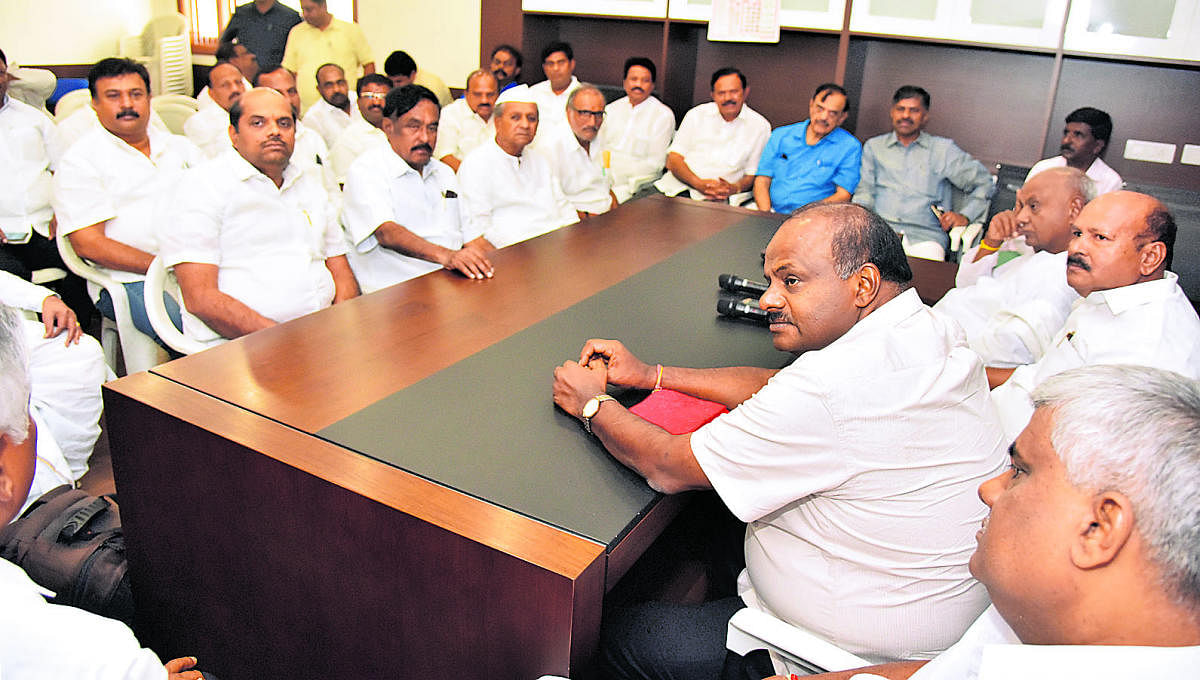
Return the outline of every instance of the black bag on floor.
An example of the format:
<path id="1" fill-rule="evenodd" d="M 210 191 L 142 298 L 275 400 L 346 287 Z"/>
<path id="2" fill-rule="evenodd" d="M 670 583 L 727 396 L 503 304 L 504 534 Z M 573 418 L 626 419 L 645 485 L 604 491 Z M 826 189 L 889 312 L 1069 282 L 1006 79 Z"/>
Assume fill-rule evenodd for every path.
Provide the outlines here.
<path id="1" fill-rule="evenodd" d="M 19 565 L 35 583 L 56 593 L 53 603 L 73 606 L 132 625 L 133 605 L 127 570 L 119 512 L 115 501 L 108 496 L 96 497 L 66 485 L 51 490 L 38 499 L 17 519 L 0 529 L 0 557 Z"/>

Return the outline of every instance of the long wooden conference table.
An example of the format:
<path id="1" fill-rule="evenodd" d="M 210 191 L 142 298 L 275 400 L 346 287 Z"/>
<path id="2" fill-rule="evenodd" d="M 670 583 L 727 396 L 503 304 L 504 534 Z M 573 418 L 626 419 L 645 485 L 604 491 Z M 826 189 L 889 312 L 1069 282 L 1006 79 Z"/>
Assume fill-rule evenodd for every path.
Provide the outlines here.
<path id="1" fill-rule="evenodd" d="M 681 509 L 681 499 L 661 496 L 616 461 L 568 415 L 553 406 L 550 391 L 553 367 L 576 356 L 587 337 L 619 337 L 646 360 L 678 365 L 784 365 L 791 357 L 776 351 L 763 329 L 715 315 L 718 273 L 761 277 L 761 251 L 783 218 L 725 206 L 656 197 L 631 202 L 608 214 L 495 253 L 496 279 L 478 282 L 444 271 L 425 276 L 105 385 L 106 415 L 142 637 L 164 656 L 194 655 L 225 680 L 245 678 L 418 678 L 463 674 L 484 678 L 535 678 L 545 673 L 586 677 L 597 642 L 605 596 Z M 913 260 L 919 293 L 935 300 L 953 283 L 953 266 Z"/>

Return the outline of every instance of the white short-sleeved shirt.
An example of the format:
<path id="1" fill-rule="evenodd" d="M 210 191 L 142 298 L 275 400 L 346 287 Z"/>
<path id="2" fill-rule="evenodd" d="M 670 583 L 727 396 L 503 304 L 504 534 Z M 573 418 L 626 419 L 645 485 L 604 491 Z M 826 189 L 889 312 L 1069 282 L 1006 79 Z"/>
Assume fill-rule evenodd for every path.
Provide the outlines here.
<path id="1" fill-rule="evenodd" d="M 5 187 L 0 193 L 0 228 L 7 234 L 27 234 L 33 231 L 48 237 L 48 225 L 53 216 L 52 199 L 52 171 L 56 169 L 59 153 L 54 124 L 44 113 L 6 94 L 0 102 L 0 186 Z"/>
<path id="2" fill-rule="evenodd" d="M 460 208 L 468 242 L 481 235 L 495 247 L 500 248 L 534 237 L 576 222 L 578 217 L 564 197 L 550 161 L 537 152 L 527 147 L 520 157 L 510 156 L 492 140 L 470 153 L 460 166 L 458 176 L 461 193 Z"/>
<path id="3" fill-rule="evenodd" d="M 612 178 L 604 167 L 603 150 L 594 140 L 585 151 L 568 124 L 559 128 L 539 150 L 551 160 L 564 195 L 574 210 L 595 214 L 605 213 L 612 208 Z"/>
<path id="4" fill-rule="evenodd" d="M 533 143 L 535 147 L 541 144 L 544 136 L 547 137 L 556 128 L 567 125 L 565 109 L 567 101 L 571 93 L 580 87 L 581 83 L 576 76 L 572 76 L 567 88 L 559 94 L 554 93 L 548 79 L 530 86 L 530 90 L 537 101 L 539 113 L 539 125 L 537 134 Z"/>
<path id="5" fill-rule="evenodd" d="M 219 106 L 204 107 L 186 120 L 184 124 L 184 131 L 187 138 L 200 148 L 206 158 L 214 158 L 233 146 L 229 134 L 230 121 L 229 112 Z"/>
<path id="6" fill-rule="evenodd" d="M 619 201 L 624 202 L 643 185 L 661 176 L 665 165 L 666 155 L 675 132 L 675 118 L 672 110 L 652 95 L 636 107 L 631 105 L 627 96 L 606 105 L 606 117 L 596 141 L 601 148 L 610 152 L 610 172 L 613 179 L 613 190 Z"/>
<path id="7" fill-rule="evenodd" d="M 770 123 L 746 104 L 734 121 L 727 121 L 722 117 L 716 102 L 706 102 L 695 107 L 686 114 L 668 150 L 682 156 L 690 169 L 699 177 L 707 179 L 723 178 L 732 183 L 747 175 L 754 175 L 764 147 L 771 133 Z M 654 186 L 665 195 L 677 195 L 689 187 L 668 171 Z M 692 198 L 701 199 L 703 194 L 693 189 L 689 191 Z"/>
<path id="8" fill-rule="evenodd" d="M 872 312 L 826 348 L 804 353 L 777 374 L 749 400 L 695 432 L 690 441 L 696 459 L 729 510 L 748 525 L 745 543 L 746 567 L 738 587 L 747 604 L 805 628 L 851 652 L 874 662 L 930 657 L 954 643 L 987 605 L 987 591 L 969 575 L 968 561 L 975 548 L 974 536 L 987 510 L 977 497 L 977 487 L 1004 468 L 1007 445 L 990 400 L 982 364 L 954 321 L 924 306 L 911 288 Z"/>
<path id="9" fill-rule="evenodd" d="M 1200 379 L 1200 319 L 1178 283 L 1178 277 L 1168 270 L 1163 278 L 1108 290 L 1094 292 L 1076 302 L 1064 324 L 1053 339 L 1050 347 L 1038 362 L 1017 368 L 1009 378 L 992 392 L 1010 441 L 1015 439 L 1028 423 L 1033 413 L 1031 394 L 1045 379 L 1069 369 L 1095 364 L 1133 364 L 1174 371 L 1192 379 Z"/>
<path id="10" fill-rule="evenodd" d="M 319 133 L 331 150 L 343 130 L 355 120 L 361 120 L 361 114 L 357 108 L 355 92 L 351 91 L 348 95 L 350 101 L 349 106 L 349 113 L 333 106 L 323 99 L 317 101 L 303 115 L 304 124 Z"/>
<path id="11" fill-rule="evenodd" d="M 1200 646 L 1172 647 L 1102 645 L 1023 645 L 993 605 L 988 607 L 957 643 L 913 674 L 910 680 L 1048 680 L 1072 677 L 1103 678 L 1182 678 L 1200 668 Z"/>
<path id="12" fill-rule="evenodd" d="M 231 150 L 188 172 L 174 193 L 173 222 L 160 230 L 161 256 L 166 266 L 190 262 L 218 265 L 218 289 L 270 319 L 281 323 L 329 306 L 335 296 L 335 284 L 324 260 L 346 253 L 344 238 L 319 176 L 296 165 L 286 167 L 282 187 L 276 187 L 273 181 Z M 184 309 L 183 318 L 184 334 L 213 346 L 224 340 L 200 319 Z"/>
<path id="13" fill-rule="evenodd" d="M 1113 192 L 1121 189 L 1124 183 L 1120 175 L 1100 158 L 1096 158 L 1085 173 L 1094 183 L 1097 195 Z M 1061 155 L 1041 160 L 1032 167 L 1026 178 L 1025 182 L 1037 174 L 1047 169 L 1059 167 L 1066 167 L 1067 163 L 1065 158 Z"/>
<path id="14" fill-rule="evenodd" d="M 336 141 L 330 148 L 330 164 L 334 175 L 338 182 L 344 184 L 349 168 L 360 155 L 373 148 L 391 148 L 386 135 L 381 129 L 373 126 L 365 120 L 360 118 L 345 128 Z"/>
<path id="15" fill-rule="evenodd" d="M 390 147 L 368 150 L 351 167 L 346 180 L 343 222 L 352 245 L 348 257 L 363 293 L 368 293 L 440 269 L 439 264 L 403 254 L 379 244 L 373 232 L 384 222 L 395 222 L 426 241 L 454 250 L 460 249 L 466 241 L 459 212 L 458 181 L 452 169 L 434 158 L 420 171 L 411 167 Z"/>
<path id="16" fill-rule="evenodd" d="M 440 159 L 448 155 L 454 156 L 460 161 L 476 148 L 494 138 L 495 133 L 494 122 L 491 117 L 486 121 L 470 109 L 465 99 L 460 98 L 441 108 L 437 141 L 433 157 Z"/>
<path id="17" fill-rule="evenodd" d="M 59 229 L 65 234 L 105 221 L 105 236 L 148 253 L 157 253 L 159 248 L 157 220 L 171 221 L 171 194 L 185 169 L 202 161 L 202 153 L 184 137 L 162 132 L 152 126 L 148 128 L 151 151 L 150 158 L 99 126 L 77 141 L 64 155 L 54 179 L 55 205 Z M 96 265 L 119 282 L 141 281 L 145 276 L 131 272 L 107 269 Z M 89 281 L 89 290 L 94 297 L 99 294 L 99 288 Z"/>
<path id="18" fill-rule="evenodd" d="M 45 598 L 54 595 L 35 584 L 21 568 L 0 558 L 0 600 L 5 604 L 0 618 L 0 675 L 6 680 L 45 680 L 49 678 L 86 678 L 90 680 L 166 680 L 168 673 L 153 651 L 141 647 L 131 630 L 122 623 L 74 607 L 50 604 Z"/>
<path id="19" fill-rule="evenodd" d="M 997 268 L 998 254 L 992 253 L 974 262 L 977 246 L 963 255 L 956 279 L 956 287 L 947 292 L 934 308 L 951 316 L 963 326 L 970 346 L 978 352 L 987 366 L 1011 367 L 1032 363 L 1041 358 L 1069 314 L 1072 304 L 1080 297 L 1066 282 L 1066 251 L 1056 254 L 1043 251 L 1018 257 Z"/>

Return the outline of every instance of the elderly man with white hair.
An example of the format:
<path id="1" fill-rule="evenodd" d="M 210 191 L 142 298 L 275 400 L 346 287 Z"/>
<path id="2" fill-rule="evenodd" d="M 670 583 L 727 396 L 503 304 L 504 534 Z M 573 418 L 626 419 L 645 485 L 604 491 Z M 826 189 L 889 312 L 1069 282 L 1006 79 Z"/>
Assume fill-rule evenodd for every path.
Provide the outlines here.
<path id="1" fill-rule="evenodd" d="M 498 99 L 493 116 L 496 130 L 495 138 L 471 152 L 459 167 L 458 180 L 462 193 L 462 218 L 470 240 L 482 235 L 487 247 L 501 248 L 557 229 L 577 221 L 578 217 L 565 198 L 550 161 L 528 147 L 537 132 L 539 119 L 537 99 L 528 86 L 518 85 L 503 92 Z"/>
<path id="2" fill-rule="evenodd" d="M 1192 678 L 1200 665 L 1200 506 L 1194 500 L 1200 481 L 1200 383 L 1170 371 L 1128 365 L 1098 365 L 1069 370 L 1048 379 L 1034 391 L 1035 415 L 1010 449 L 1011 467 L 980 486 L 979 495 L 990 511 L 977 535 L 977 547 L 970 561 L 971 572 L 987 589 L 993 603 L 952 647 L 929 662 L 911 661 L 811 677 L 829 680 L 857 677 L 926 680 L 974 680 L 978 678 Z"/>

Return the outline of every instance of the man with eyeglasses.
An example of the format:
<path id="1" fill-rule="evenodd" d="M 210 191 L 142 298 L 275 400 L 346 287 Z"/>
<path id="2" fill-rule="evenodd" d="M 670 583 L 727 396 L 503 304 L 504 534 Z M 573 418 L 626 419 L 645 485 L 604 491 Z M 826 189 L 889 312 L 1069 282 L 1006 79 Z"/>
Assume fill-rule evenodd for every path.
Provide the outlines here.
<path id="1" fill-rule="evenodd" d="M 607 165 L 608 154 L 595 142 L 605 118 L 605 100 L 603 95 L 594 85 L 584 84 L 571 93 L 566 104 L 567 127 L 559 127 L 546 142 L 545 150 L 552 160 L 565 196 L 581 220 L 593 215 L 604 213 L 616 206 L 618 202 L 612 190 L 612 177 Z"/>
<path id="2" fill-rule="evenodd" d="M 392 88 L 391 80 L 381 74 L 368 74 L 359 80 L 357 86 L 357 107 L 362 117 L 351 122 L 338 137 L 336 142 L 331 146 L 330 155 L 332 169 L 338 183 L 343 183 L 350 166 L 361 154 L 370 149 L 387 146 L 387 139 L 381 128 L 383 117 L 384 102 L 387 94 Z"/>
<path id="3" fill-rule="evenodd" d="M 459 213 L 459 186 L 453 169 L 433 156 L 439 133 L 440 111 L 435 93 L 419 84 L 394 88 L 386 97 L 381 128 L 389 141 L 388 147 L 368 150 L 351 167 L 346 179 L 343 223 L 353 245 L 349 253 L 351 266 L 364 292 L 371 292 L 443 268 L 475 280 L 491 278 L 494 270 L 483 249 L 482 238 L 467 239 Z"/>

